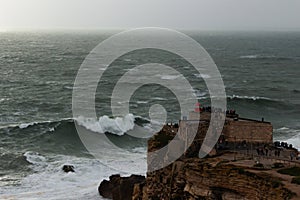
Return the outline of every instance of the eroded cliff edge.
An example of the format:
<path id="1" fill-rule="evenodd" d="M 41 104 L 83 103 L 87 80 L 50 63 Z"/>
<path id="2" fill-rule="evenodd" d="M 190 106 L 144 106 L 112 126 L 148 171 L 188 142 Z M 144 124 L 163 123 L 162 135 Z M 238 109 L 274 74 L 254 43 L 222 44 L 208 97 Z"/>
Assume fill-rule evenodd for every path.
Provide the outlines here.
<path id="1" fill-rule="evenodd" d="M 153 172 L 147 174 L 146 183 L 141 185 L 137 184 L 134 189 L 133 200 L 148 199 L 208 199 L 229 200 L 238 199 L 247 199 L 251 200 L 260 199 L 291 199 L 295 194 L 285 187 L 280 178 L 271 175 L 263 171 L 235 165 L 228 161 L 218 158 L 209 158 L 205 159 L 193 158 L 188 158 L 183 160 L 174 162 L 173 164 L 160 170 Z"/>

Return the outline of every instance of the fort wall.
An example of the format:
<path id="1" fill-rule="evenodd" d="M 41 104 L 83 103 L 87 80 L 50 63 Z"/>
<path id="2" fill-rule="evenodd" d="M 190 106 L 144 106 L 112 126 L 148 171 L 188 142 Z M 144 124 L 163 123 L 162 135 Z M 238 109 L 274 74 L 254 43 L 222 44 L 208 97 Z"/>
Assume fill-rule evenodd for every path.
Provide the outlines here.
<path id="1" fill-rule="evenodd" d="M 258 143 L 273 144 L 273 128 L 270 123 L 250 121 L 241 120 L 243 121 L 226 120 L 223 130 L 222 129 L 222 134 L 227 142 L 242 142 L 244 141 L 248 143 Z M 179 126 L 179 134 L 182 139 L 188 139 L 193 135 L 196 131 L 197 133 L 196 139 L 200 140 L 204 138 L 206 134 L 209 122 L 190 120 L 185 121 L 180 121 Z"/>
<path id="2" fill-rule="evenodd" d="M 222 133 L 225 137 L 226 141 L 231 142 L 242 142 L 244 141 L 252 143 L 263 143 L 272 144 L 273 142 L 273 128 L 271 124 L 266 122 L 260 122 L 244 120 L 240 120 L 236 121 L 232 120 L 227 120 Z"/>

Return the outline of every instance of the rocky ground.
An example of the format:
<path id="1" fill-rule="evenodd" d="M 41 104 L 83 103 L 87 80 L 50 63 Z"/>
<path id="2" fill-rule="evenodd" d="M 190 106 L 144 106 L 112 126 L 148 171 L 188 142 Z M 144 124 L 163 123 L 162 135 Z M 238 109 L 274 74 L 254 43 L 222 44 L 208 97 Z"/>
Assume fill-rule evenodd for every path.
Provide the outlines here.
<path id="1" fill-rule="evenodd" d="M 125 200 L 130 199 L 136 200 L 165 199 L 206 199 L 211 200 L 216 199 L 227 200 L 240 199 L 251 200 L 270 199 L 274 200 L 291 199 L 299 199 L 300 186 L 291 183 L 291 176 L 279 174 L 276 169 L 272 168 L 271 162 L 266 159 L 260 163 L 264 166 L 256 167 L 256 161 L 243 157 L 236 156 L 231 153 L 227 153 L 217 157 L 201 159 L 197 158 L 188 158 L 183 160 L 179 160 L 168 166 L 160 170 L 148 173 L 146 179 L 141 177 L 137 178 L 132 177 L 124 178 L 119 177 L 117 182 L 112 178 L 111 183 L 115 189 L 111 190 L 110 187 L 104 187 L 102 182 L 99 188 L 99 192 L 103 194 L 106 190 L 121 193 L 114 196 L 123 196 L 123 198 L 116 198 L 111 195 L 103 197 L 114 199 L 121 199 Z M 285 167 L 291 167 L 286 162 Z M 236 160 L 233 160 L 234 156 Z"/>

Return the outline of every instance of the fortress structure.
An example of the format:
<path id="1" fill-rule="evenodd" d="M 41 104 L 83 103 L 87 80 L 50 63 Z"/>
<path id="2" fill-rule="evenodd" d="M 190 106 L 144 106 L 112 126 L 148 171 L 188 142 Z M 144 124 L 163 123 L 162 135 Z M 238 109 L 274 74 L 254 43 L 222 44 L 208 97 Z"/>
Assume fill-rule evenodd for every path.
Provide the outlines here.
<path id="1" fill-rule="evenodd" d="M 224 125 L 214 126 L 214 123 L 220 123 L 217 121 L 211 123 L 211 117 L 212 113 L 210 107 L 199 108 L 192 112 L 190 112 L 188 117 L 185 117 L 177 123 L 168 123 L 156 134 L 148 140 L 148 152 L 154 152 L 165 147 L 165 153 L 158 155 L 164 157 L 164 162 L 162 163 L 155 158 L 155 154 L 152 154 L 152 158 L 148 156 L 148 166 L 163 166 L 169 161 L 176 160 L 181 155 L 179 159 L 199 157 L 200 153 L 211 156 L 219 155 L 225 152 L 233 152 L 246 155 L 251 157 L 256 156 L 274 157 L 286 160 L 296 160 L 299 156 L 298 150 L 287 144 L 288 143 L 273 142 L 273 127 L 270 122 L 266 122 L 263 118 L 259 120 L 250 119 L 241 117 L 233 110 L 225 112 L 217 112 L 218 117 L 223 117 L 224 121 Z M 206 143 L 209 139 L 212 143 Z M 221 128 L 223 130 L 217 130 L 217 128 Z M 221 133 L 220 135 L 216 133 Z"/>
<path id="2" fill-rule="evenodd" d="M 230 111 L 233 113 L 228 112 L 226 113 L 224 126 L 221 131 L 221 135 L 219 139 L 217 144 L 219 148 L 232 148 L 235 144 L 239 144 L 245 147 L 250 144 L 255 145 L 269 145 L 273 144 L 273 127 L 271 123 L 263 120 L 256 120 L 238 117 L 240 116 L 234 112 L 236 111 Z M 207 127 L 209 124 L 211 115 L 210 112 L 201 112 L 199 120 L 199 113 L 195 112 L 190 112 L 188 119 L 180 120 L 179 123 L 179 133 L 186 135 L 188 135 L 190 131 L 202 130 L 201 126 Z M 205 137 L 206 133 L 204 132 L 198 131 L 197 135 L 201 138 Z"/>
<path id="3" fill-rule="evenodd" d="M 216 126 L 211 118 L 212 113 L 209 107 L 199 108 L 177 123 L 167 123 L 161 130 L 148 140 L 148 171 L 146 177 L 133 176 L 122 178 L 118 175 L 110 177 L 110 181 L 102 182 L 99 187 L 99 193 L 107 198 L 127 200 L 156 200 L 163 199 L 186 200 L 195 200 L 199 199 L 208 200 L 218 199 L 223 200 L 241 199 L 250 200 L 272 199 L 276 200 L 289 199 L 300 199 L 300 186 L 291 182 L 290 178 L 278 177 L 277 168 L 300 166 L 299 161 L 288 157 L 293 154 L 298 154 L 297 150 L 289 146 L 276 143 L 273 143 L 273 128 L 271 123 L 260 120 L 242 118 L 233 111 L 214 113 L 226 121 L 223 126 Z M 208 134 L 215 139 L 208 151 L 203 150 L 209 155 L 200 159 L 199 154 L 205 145 Z M 217 131 L 221 132 L 220 136 L 213 133 Z M 211 120 L 213 125 L 209 128 Z M 223 130 L 217 130 L 218 127 Z"/>
<path id="4" fill-rule="evenodd" d="M 193 157 L 197 156 L 205 138 L 209 134 L 216 138 L 213 133 L 208 133 L 208 129 L 210 124 L 211 116 L 210 108 L 203 111 L 194 111 L 189 113 L 189 117 L 185 117 L 177 123 L 173 124 L 166 124 L 159 133 L 149 140 L 148 151 L 152 151 L 157 150 L 165 146 L 169 141 L 173 139 L 173 145 L 169 145 L 166 155 L 166 159 L 171 159 L 179 153 L 185 151 L 182 149 L 187 149 L 183 157 Z M 263 120 L 257 120 L 242 118 L 232 110 L 231 112 L 223 113 L 221 117 L 225 118 L 224 126 L 220 126 L 223 130 L 217 130 L 212 128 L 215 132 L 217 131 L 222 134 L 219 136 L 211 154 L 215 154 L 223 150 L 232 150 L 250 151 L 254 152 L 258 148 L 263 148 L 267 146 L 273 146 L 273 127 L 271 123 Z M 179 137 L 174 138 L 177 132 Z M 200 113 L 200 119 L 198 118 Z M 163 136 L 163 139 L 159 138 Z"/>

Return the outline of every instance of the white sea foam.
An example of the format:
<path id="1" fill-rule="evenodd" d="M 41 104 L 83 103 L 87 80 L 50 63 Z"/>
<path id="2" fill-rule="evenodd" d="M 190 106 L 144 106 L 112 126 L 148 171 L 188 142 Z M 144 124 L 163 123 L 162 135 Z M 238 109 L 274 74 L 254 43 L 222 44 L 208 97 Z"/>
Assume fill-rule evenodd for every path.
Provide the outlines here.
<path id="1" fill-rule="evenodd" d="M 211 76 L 207 74 L 194 74 L 194 76 L 196 76 L 198 78 L 211 78 Z"/>
<path id="2" fill-rule="evenodd" d="M 250 59 L 265 58 L 274 58 L 277 56 L 271 55 L 261 55 L 255 54 L 257 55 L 244 55 L 239 57 L 242 59 Z"/>
<path id="3" fill-rule="evenodd" d="M 296 135 L 288 139 L 286 139 L 286 141 L 288 144 L 292 144 L 293 146 L 299 150 L 300 150 L 300 130 L 299 133 Z"/>
<path id="4" fill-rule="evenodd" d="M 198 90 L 194 90 L 194 95 L 197 97 L 204 97 L 206 94 L 207 96 L 207 92 Z"/>
<path id="5" fill-rule="evenodd" d="M 290 129 L 286 127 L 282 127 L 278 129 L 279 131 L 286 130 L 290 130 Z"/>
<path id="6" fill-rule="evenodd" d="M 156 100 L 165 101 L 169 99 L 166 98 L 158 97 L 154 97 L 150 99 Z"/>
<path id="7" fill-rule="evenodd" d="M 80 126 L 82 126 L 94 132 L 103 133 L 107 132 L 118 135 L 123 135 L 128 131 L 133 129 L 134 127 L 134 123 L 135 119 L 134 115 L 130 114 L 129 114 L 122 118 L 120 117 L 114 118 L 110 118 L 107 116 L 103 116 L 99 118 L 99 120 L 92 119 L 81 117 L 83 116 L 78 117 L 76 120 Z"/>
<path id="8" fill-rule="evenodd" d="M 180 77 L 182 77 L 182 75 L 165 75 L 161 76 L 161 79 L 166 80 L 174 80 Z"/>
<path id="9" fill-rule="evenodd" d="M 284 137 L 289 137 L 289 136 L 291 137 L 297 135 L 299 132 L 300 134 L 300 130 L 287 127 L 282 127 L 280 128 L 274 129 L 274 132 L 279 133 L 281 135 L 286 136 Z"/>
<path id="10" fill-rule="evenodd" d="M 132 152 L 139 153 L 147 153 L 147 148 L 145 147 L 137 147 L 133 149 L 132 148 Z"/>
<path id="11" fill-rule="evenodd" d="M 73 90 L 73 86 L 64 86 L 64 88 L 69 90 Z"/>
<path id="12" fill-rule="evenodd" d="M 146 101 L 137 101 L 137 104 L 148 104 L 150 102 Z"/>
<path id="13" fill-rule="evenodd" d="M 257 96 L 246 96 L 232 95 L 227 95 L 227 97 L 231 99 L 236 99 L 234 98 L 239 99 L 244 99 L 259 100 L 257 99 L 271 100 L 270 98 Z"/>
<path id="14" fill-rule="evenodd" d="M 19 125 L 20 130 L 21 129 L 25 129 L 29 127 L 30 126 L 32 126 L 39 123 L 37 122 L 32 122 L 28 123 L 23 123 Z"/>
<path id="15" fill-rule="evenodd" d="M 59 160 L 52 163 L 48 163 L 41 168 L 35 168 L 36 172 L 28 176 L 21 182 L 21 186 L 17 188 L 8 188 L 4 195 L 0 195 L 0 199 L 4 198 L 13 199 L 54 199 L 104 199 L 97 193 L 97 188 L 101 180 L 108 177 L 110 175 L 117 172 L 102 165 L 99 161 L 88 159 L 78 159 L 65 156 L 61 156 Z M 61 169 L 64 164 L 72 164 L 75 168 L 75 173 L 64 173 Z"/>
<path id="16" fill-rule="evenodd" d="M 74 120 L 71 118 L 62 118 L 58 121 L 53 121 L 49 120 L 45 121 L 38 121 L 25 123 L 17 124 L 8 124 L 1 126 L 0 124 L 0 128 L 8 128 L 19 127 L 21 129 L 25 129 L 31 126 L 37 125 L 40 124 L 49 123 L 63 121 Z M 52 127 L 48 128 L 51 129 L 51 128 Z"/>
<path id="17" fill-rule="evenodd" d="M 286 143 L 291 144 L 299 150 L 300 150 L 300 130 L 287 127 L 280 127 L 282 128 L 274 129 L 274 141 L 279 141 L 288 142 Z"/>
<path id="18" fill-rule="evenodd" d="M 45 83 L 49 85 L 58 85 L 60 83 L 56 81 L 46 81 Z M 43 83 L 42 81 L 41 83 Z"/>
<path id="19" fill-rule="evenodd" d="M 137 148 L 133 150 L 137 154 L 129 153 L 120 158 L 118 157 L 110 157 L 104 158 L 103 162 L 95 159 L 71 156 L 63 155 L 54 155 L 50 154 L 46 155 L 41 155 L 37 152 L 26 152 L 24 155 L 34 171 L 35 172 L 21 180 L 21 184 L 17 187 L 13 186 L 1 188 L 0 199 L 37 199 L 42 200 L 71 199 L 103 199 L 98 193 L 97 189 L 100 183 L 103 179 L 107 179 L 110 175 L 118 173 L 122 175 L 127 176 L 132 173 L 145 175 L 146 169 L 146 148 Z M 73 165 L 76 173 L 66 173 L 62 171 L 63 165 Z M 108 163 L 112 166 L 116 166 L 118 170 L 107 167 L 104 163 Z M 121 171 L 128 171 L 125 173 Z"/>
<path id="20" fill-rule="evenodd" d="M 0 98 L 0 103 L 5 101 L 9 100 L 9 98 Z"/>
<path id="21" fill-rule="evenodd" d="M 36 152 L 33 152 L 29 151 L 25 153 L 24 154 L 24 155 L 26 159 L 29 163 L 38 165 L 43 164 L 45 164 L 46 160 L 46 158 L 44 156 L 40 155 Z"/>
<path id="22" fill-rule="evenodd" d="M 245 56 L 240 56 L 240 58 L 245 59 L 254 59 L 258 57 L 258 55 L 243 55 Z"/>
<path id="23" fill-rule="evenodd" d="M 21 129 L 25 129 L 31 126 L 37 125 L 40 124 L 49 123 L 63 121 L 72 120 L 72 118 L 62 118 L 58 121 L 52 121 L 50 120 L 30 122 L 26 123 L 16 124 L 12 124 L 5 127 L 19 127 Z"/>

